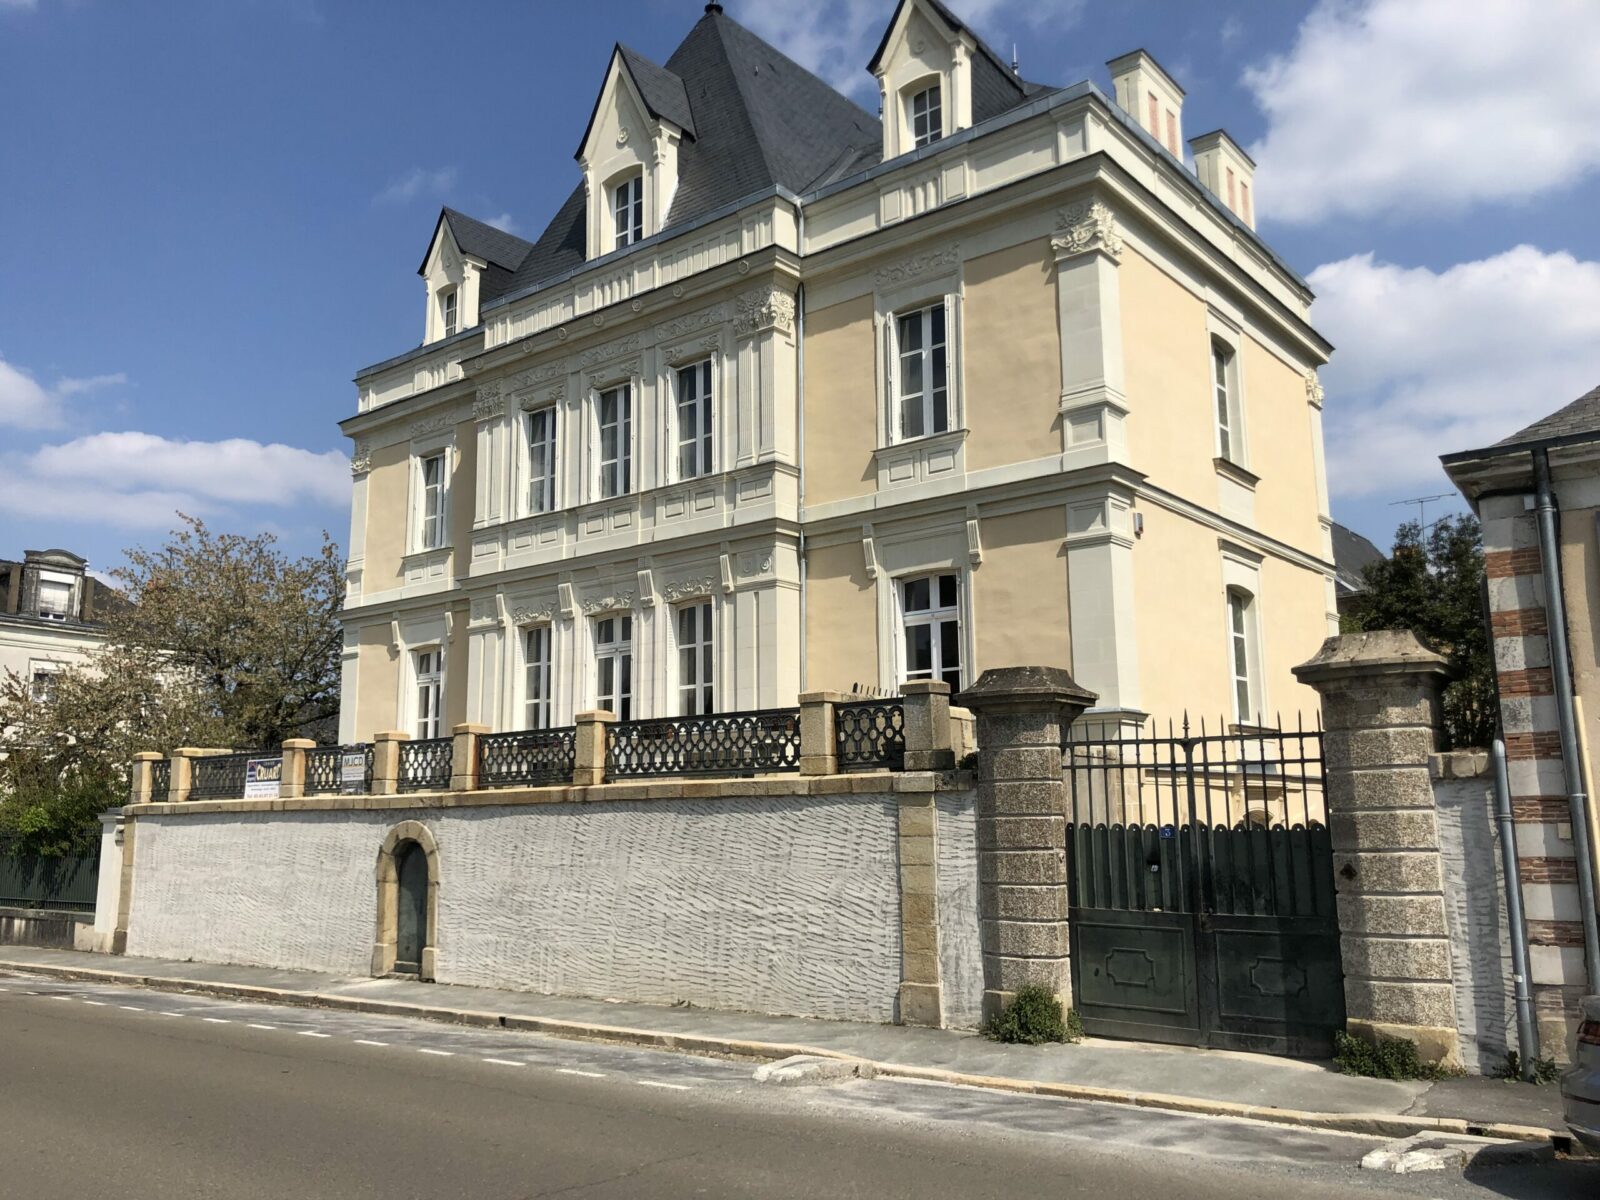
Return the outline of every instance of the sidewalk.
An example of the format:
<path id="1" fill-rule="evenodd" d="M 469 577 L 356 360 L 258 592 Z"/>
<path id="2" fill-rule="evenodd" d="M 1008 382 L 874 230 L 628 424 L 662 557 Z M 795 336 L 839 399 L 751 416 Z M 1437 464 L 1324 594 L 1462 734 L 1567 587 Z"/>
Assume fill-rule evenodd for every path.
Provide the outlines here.
<path id="1" fill-rule="evenodd" d="M 529 993 L 235 966 L 99 955 L 65 950 L 0 945 L 0 968 L 269 1002 L 343 1008 L 769 1060 L 805 1053 L 868 1059 L 885 1075 L 1396 1136 L 1439 1130 L 1544 1140 L 1551 1132 L 1564 1136 L 1558 1091 L 1472 1077 L 1435 1083 L 1382 1081 L 1346 1076 L 1316 1063 L 1261 1055 L 1093 1039 L 1075 1045 L 1030 1047 L 998 1044 L 970 1033 L 546 996 Z"/>

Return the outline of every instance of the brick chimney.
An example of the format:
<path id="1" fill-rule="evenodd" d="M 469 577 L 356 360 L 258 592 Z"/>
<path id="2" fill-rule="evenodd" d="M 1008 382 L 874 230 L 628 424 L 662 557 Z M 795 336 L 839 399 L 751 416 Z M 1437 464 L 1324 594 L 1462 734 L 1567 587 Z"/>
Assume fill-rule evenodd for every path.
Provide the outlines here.
<path id="1" fill-rule="evenodd" d="M 1181 160 L 1183 155 L 1182 110 L 1184 91 L 1147 51 L 1139 49 L 1109 61 L 1107 65 L 1111 73 L 1116 103 L 1170 152 Z"/>
<path id="2" fill-rule="evenodd" d="M 1222 201 L 1248 228 L 1255 229 L 1254 162 L 1225 130 L 1219 129 L 1190 140 L 1194 156 L 1196 173 L 1201 183 Z"/>

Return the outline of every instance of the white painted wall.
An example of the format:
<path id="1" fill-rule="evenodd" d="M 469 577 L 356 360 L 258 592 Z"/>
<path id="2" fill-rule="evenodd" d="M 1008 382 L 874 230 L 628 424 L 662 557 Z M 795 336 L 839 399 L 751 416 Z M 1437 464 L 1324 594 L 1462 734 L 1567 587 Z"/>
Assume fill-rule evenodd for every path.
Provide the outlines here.
<path id="1" fill-rule="evenodd" d="M 937 798 L 936 877 L 938 900 L 939 949 L 943 1015 L 946 1027 L 975 1028 L 981 1024 L 982 993 L 984 988 L 979 923 L 978 866 L 975 793 L 940 793 Z"/>

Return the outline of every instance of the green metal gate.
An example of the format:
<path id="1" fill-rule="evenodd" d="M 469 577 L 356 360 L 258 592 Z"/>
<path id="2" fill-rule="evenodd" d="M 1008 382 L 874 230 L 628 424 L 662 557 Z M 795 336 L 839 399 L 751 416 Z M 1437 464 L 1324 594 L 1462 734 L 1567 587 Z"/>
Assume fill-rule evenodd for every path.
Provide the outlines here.
<path id="1" fill-rule="evenodd" d="M 1121 731 L 1071 740 L 1062 750 L 1068 794 L 1067 852 L 1074 1003 L 1090 1034 L 1316 1057 L 1331 1054 L 1333 1032 L 1344 1027 L 1344 1010 L 1330 838 L 1325 825 L 1321 730 L 1236 729 L 1223 734 L 1192 733 L 1186 717 L 1182 730 L 1159 738 Z"/>

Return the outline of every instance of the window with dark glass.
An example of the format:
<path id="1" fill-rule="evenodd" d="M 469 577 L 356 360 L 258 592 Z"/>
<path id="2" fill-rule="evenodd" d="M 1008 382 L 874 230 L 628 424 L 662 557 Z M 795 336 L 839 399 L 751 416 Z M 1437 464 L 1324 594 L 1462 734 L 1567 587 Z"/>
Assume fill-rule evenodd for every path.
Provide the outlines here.
<path id="1" fill-rule="evenodd" d="M 939 679 L 960 690 L 962 665 L 959 590 L 959 574 L 947 572 L 901 580 L 904 661 L 902 675 L 905 680 Z"/>

